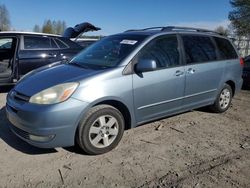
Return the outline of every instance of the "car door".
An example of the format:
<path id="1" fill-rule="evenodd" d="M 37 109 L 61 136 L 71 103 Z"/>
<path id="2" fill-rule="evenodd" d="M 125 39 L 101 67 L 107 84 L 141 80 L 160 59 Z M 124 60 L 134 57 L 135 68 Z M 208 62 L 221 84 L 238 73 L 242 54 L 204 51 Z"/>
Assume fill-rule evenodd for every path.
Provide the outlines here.
<path id="1" fill-rule="evenodd" d="M 23 35 L 22 40 L 21 47 L 18 55 L 19 61 L 19 75 L 23 75 L 30 71 L 40 67 L 54 62 L 57 61 L 58 57 L 58 47 L 56 44 L 54 40 L 49 37 L 45 36 L 41 36 Z"/>
<path id="2" fill-rule="evenodd" d="M 144 59 L 156 61 L 157 65 L 157 70 L 149 72 L 144 72 L 140 73 L 136 72 L 133 75 L 133 86 L 134 106 L 136 114 L 137 122 L 140 123 L 156 118 L 177 112 L 181 109 L 182 102 L 182 98 L 184 94 L 185 77 L 184 76 L 184 68 L 181 64 L 181 60 L 179 50 L 178 40 L 176 35 L 166 35 L 154 39 L 145 46 L 134 59 L 133 61 L 135 64 Z"/>
<path id="3" fill-rule="evenodd" d="M 8 82 L 15 78 L 16 67 L 15 66 L 16 55 L 16 51 L 18 40 L 19 39 L 15 36 L 1 36 L 0 39 L 0 82 Z"/>
<path id="4" fill-rule="evenodd" d="M 224 64 L 219 62 L 217 59 L 217 54 L 215 45 L 213 41 L 210 36 L 194 35 L 182 35 L 182 37 L 184 48 L 186 60 L 185 72 L 186 76 L 185 90 L 185 94 L 183 102 L 184 108 L 190 109 L 202 106 L 209 104 L 215 100 L 216 95 L 217 91 L 221 78 L 223 74 L 223 68 Z"/>

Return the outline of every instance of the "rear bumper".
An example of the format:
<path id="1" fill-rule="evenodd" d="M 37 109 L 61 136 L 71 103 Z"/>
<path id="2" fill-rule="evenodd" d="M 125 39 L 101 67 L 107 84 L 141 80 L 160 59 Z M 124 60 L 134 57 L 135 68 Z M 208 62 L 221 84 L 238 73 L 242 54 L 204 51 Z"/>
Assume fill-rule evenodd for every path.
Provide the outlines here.
<path id="1" fill-rule="evenodd" d="M 82 115 L 85 111 L 87 107 L 88 103 L 87 103 L 71 98 L 66 101 L 65 102 L 53 105 L 36 105 L 28 103 L 22 104 L 23 103 L 18 103 L 8 97 L 6 107 L 6 112 L 8 120 L 10 121 L 12 125 L 11 128 L 14 133 L 23 140 L 27 142 L 32 145 L 43 148 L 50 148 L 71 146 L 74 145 L 75 137 L 75 132 Z"/>

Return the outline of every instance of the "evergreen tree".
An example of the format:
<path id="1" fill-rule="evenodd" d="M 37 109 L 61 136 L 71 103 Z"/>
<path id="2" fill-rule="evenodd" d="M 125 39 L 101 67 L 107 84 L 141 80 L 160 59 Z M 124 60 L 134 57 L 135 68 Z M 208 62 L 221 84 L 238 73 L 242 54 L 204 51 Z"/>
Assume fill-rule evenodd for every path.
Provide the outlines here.
<path id="1" fill-rule="evenodd" d="M 45 21 L 42 28 L 42 32 L 45 33 L 53 33 L 53 28 L 51 20 L 49 19 L 50 20 L 45 20 Z"/>
<path id="2" fill-rule="evenodd" d="M 229 18 L 238 35 L 242 36 L 246 36 L 249 37 L 250 35 L 250 0 L 231 0 L 230 2 L 233 8 L 233 9 L 229 14 Z"/>

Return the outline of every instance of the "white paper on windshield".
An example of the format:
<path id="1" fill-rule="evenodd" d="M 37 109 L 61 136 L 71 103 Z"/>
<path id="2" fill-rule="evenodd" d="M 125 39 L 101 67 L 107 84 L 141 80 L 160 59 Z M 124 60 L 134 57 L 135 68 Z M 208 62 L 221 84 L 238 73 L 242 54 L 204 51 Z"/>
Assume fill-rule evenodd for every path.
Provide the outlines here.
<path id="1" fill-rule="evenodd" d="M 127 40 L 125 39 L 121 41 L 120 44 L 126 44 L 133 45 L 137 43 L 137 41 L 135 40 Z"/>

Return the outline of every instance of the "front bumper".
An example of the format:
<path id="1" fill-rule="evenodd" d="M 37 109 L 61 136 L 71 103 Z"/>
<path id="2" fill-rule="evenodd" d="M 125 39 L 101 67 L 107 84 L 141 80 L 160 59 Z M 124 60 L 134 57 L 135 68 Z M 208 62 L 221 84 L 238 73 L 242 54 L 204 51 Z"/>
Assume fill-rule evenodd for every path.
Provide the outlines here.
<path id="1" fill-rule="evenodd" d="M 87 109 L 88 103 L 80 101 L 74 98 L 70 98 L 66 101 L 58 104 L 50 105 L 40 105 L 32 104 L 27 102 L 17 101 L 8 95 L 7 99 L 6 110 L 7 118 L 12 124 L 11 128 L 14 133 L 19 137 L 30 144 L 38 147 L 45 148 L 65 147 L 74 145 L 75 137 L 75 133 L 80 120 L 83 115 Z"/>

